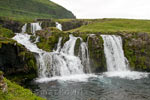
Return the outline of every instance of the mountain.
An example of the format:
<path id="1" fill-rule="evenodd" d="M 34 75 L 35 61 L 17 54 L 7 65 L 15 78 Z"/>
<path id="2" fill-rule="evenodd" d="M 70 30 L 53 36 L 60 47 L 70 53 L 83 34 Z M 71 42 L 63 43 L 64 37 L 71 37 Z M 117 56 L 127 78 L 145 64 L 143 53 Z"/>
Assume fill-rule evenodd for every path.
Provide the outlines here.
<path id="1" fill-rule="evenodd" d="M 0 16 L 3 17 L 8 17 L 16 19 L 27 19 L 44 18 L 75 18 L 75 16 L 71 13 L 73 12 L 71 12 L 57 4 L 51 1 L 47 0 L 0 0 Z"/>

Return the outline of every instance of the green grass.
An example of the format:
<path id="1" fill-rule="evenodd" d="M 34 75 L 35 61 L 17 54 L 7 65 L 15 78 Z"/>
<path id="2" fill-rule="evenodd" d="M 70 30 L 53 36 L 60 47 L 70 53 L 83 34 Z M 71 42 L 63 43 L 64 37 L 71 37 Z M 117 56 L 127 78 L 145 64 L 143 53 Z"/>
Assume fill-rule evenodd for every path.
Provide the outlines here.
<path id="1" fill-rule="evenodd" d="M 47 0 L 0 0 L 0 16 L 3 17 L 9 17 L 15 20 L 17 19 L 22 20 L 32 20 L 36 18 L 75 18 L 75 17 L 71 12 L 60 6 L 51 1 Z"/>
<path id="2" fill-rule="evenodd" d="M 9 80 L 5 79 L 5 81 L 7 84 L 8 88 L 8 92 L 4 93 L 0 90 L 0 100 L 46 100 L 42 98 L 37 96 L 30 91 L 29 89 L 24 89 L 24 88 L 20 86 L 15 83 L 10 82 Z"/>
<path id="3" fill-rule="evenodd" d="M 83 32 L 103 32 L 101 33 L 105 32 L 103 33 L 112 32 L 148 32 L 149 34 L 150 30 L 150 20 L 142 20 L 126 19 L 96 19 L 98 20 L 94 20 L 93 23 L 86 25 L 83 26 L 79 28 L 71 30 L 70 32 L 76 32 L 74 31 Z"/>
<path id="4" fill-rule="evenodd" d="M 11 38 L 15 35 L 11 30 L 4 28 L 0 26 L 0 37 Z"/>

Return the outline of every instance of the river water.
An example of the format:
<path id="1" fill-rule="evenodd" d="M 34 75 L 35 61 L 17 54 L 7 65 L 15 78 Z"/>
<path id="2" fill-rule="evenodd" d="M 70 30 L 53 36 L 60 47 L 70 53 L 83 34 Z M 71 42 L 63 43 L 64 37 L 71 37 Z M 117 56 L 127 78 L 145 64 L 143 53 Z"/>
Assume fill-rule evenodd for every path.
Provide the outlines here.
<path id="1" fill-rule="evenodd" d="M 48 100 L 150 100 L 150 75 L 147 76 L 139 79 L 125 78 L 115 77 L 109 76 L 106 74 L 101 74 L 97 75 L 79 75 L 67 77 L 62 77 L 51 79 L 48 82 L 46 78 L 45 81 L 40 80 L 40 82 L 35 82 L 35 81 L 31 83 L 33 90 L 33 92 L 37 94 L 37 95 L 47 99 Z M 33 88 L 33 85 L 34 86 L 36 87 Z"/>

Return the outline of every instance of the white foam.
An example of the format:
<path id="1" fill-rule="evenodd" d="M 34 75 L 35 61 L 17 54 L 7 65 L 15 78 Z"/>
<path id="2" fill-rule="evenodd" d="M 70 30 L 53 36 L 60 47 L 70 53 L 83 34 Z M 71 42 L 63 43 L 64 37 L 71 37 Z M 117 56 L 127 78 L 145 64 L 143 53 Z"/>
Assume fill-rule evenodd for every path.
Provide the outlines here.
<path id="1" fill-rule="evenodd" d="M 32 52 L 39 53 L 45 52 L 43 50 L 38 48 L 36 44 L 32 43 L 30 40 L 30 35 L 22 33 L 16 33 L 16 35 L 12 38 L 15 40 L 19 43 L 23 45 L 29 50 Z"/>
<path id="2" fill-rule="evenodd" d="M 103 73 L 105 76 L 110 77 L 116 77 L 123 78 L 131 80 L 134 80 L 143 78 L 147 78 L 149 74 L 149 73 L 142 72 L 130 71 L 115 71 L 113 72 L 107 72 Z"/>
<path id="3" fill-rule="evenodd" d="M 88 82 L 88 79 L 94 77 L 99 77 L 97 75 L 91 74 L 79 74 L 77 75 L 64 76 L 62 77 L 60 76 L 48 78 L 40 78 L 36 79 L 36 82 L 41 83 L 46 83 L 52 81 L 68 81 L 81 82 Z"/>
<path id="4" fill-rule="evenodd" d="M 39 22 L 35 22 L 37 23 L 31 23 L 31 30 L 32 34 L 36 35 L 35 34 L 35 32 L 39 30 L 42 30 L 42 28 Z"/>
<path id="5" fill-rule="evenodd" d="M 106 59 L 107 64 L 107 68 L 108 72 L 115 71 L 129 71 L 128 64 L 126 60 L 127 60 L 124 55 L 122 40 L 123 39 L 119 36 L 115 35 L 101 35 L 104 41 L 104 51 Z"/>
<path id="6" fill-rule="evenodd" d="M 56 28 L 60 30 L 61 32 L 62 30 L 62 25 L 60 23 L 56 22 Z"/>

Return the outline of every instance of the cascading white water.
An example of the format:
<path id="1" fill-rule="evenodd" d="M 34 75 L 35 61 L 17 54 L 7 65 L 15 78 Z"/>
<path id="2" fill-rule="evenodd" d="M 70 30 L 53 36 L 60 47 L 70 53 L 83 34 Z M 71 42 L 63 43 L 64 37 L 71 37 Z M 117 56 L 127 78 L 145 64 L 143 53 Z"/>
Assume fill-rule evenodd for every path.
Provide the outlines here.
<path id="1" fill-rule="evenodd" d="M 31 23 L 31 30 L 32 34 L 36 34 L 34 33 L 38 30 L 41 30 L 42 29 L 40 23 L 38 22 L 34 23 Z"/>
<path id="2" fill-rule="evenodd" d="M 22 32 L 20 33 L 16 33 L 16 35 L 12 38 L 15 40 L 19 43 L 23 45 L 29 50 L 32 52 L 39 53 L 45 52 L 43 50 L 38 48 L 36 44 L 35 44 L 30 41 L 30 36 L 32 35 L 25 34 L 25 33 L 27 29 L 27 24 L 25 24 L 22 28 Z"/>
<path id="3" fill-rule="evenodd" d="M 106 58 L 107 66 L 108 71 L 129 71 L 128 64 L 127 65 L 127 60 L 124 55 L 124 52 L 122 46 L 122 40 L 120 36 L 112 35 L 101 35 L 104 41 L 104 50 Z"/>
<path id="4" fill-rule="evenodd" d="M 82 64 L 81 65 L 81 61 L 78 56 L 77 58 L 74 54 L 74 49 L 77 38 L 78 37 L 75 37 L 71 35 L 70 34 L 70 39 L 66 42 L 62 48 L 61 47 L 61 42 L 62 38 L 59 38 L 59 41 L 57 45 L 57 50 L 53 52 L 48 53 L 43 55 L 43 58 L 45 62 L 45 65 L 40 67 L 43 69 L 45 69 L 41 71 L 41 75 L 42 73 L 46 74 L 44 76 L 48 77 L 55 76 L 64 76 L 78 74 L 84 74 L 83 68 L 84 68 Z M 43 76 L 42 74 L 41 76 Z M 43 72 L 44 71 L 46 72 Z"/>
<path id="5" fill-rule="evenodd" d="M 58 42 L 56 52 L 60 52 L 61 48 L 61 45 L 62 37 L 60 37 Z M 55 50 L 54 49 L 54 51 L 55 51 Z"/>
<path id="6" fill-rule="evenodd" d="M 22 32 L 20 33 L 25 33 L 27 28 L 27 24 L 25 24 L 22 28 Z"/>
<path id="7" fill-rule="evenodd" d="M 56 22 L 56 28 L 62 31 L 62 25 L 60 23 Z"/>
<path id="8" fill-rule="evenodd" d="M 61 52 L 66 53 L 64 54 L 72 55 L 73 57 L 74 53 L 74 49 L 77 38 L 78 37 L 74 37 L 73 35 L 68 36 L 70 37 L 69 41 L 66 42 L 61 50 Z"/>
<path id="9" fill-rule="evenodd" d="M 32 43 L 30 40 L 30 35 L 22 33 L 16 33 L 16 35 L 12 38 L 15 40 L 19 43 L 23 45 L 29 50 L 32 52 L 36 53 L 40 53 L 45 52 L 43 50 L 38 48 L 36 44 Z"/>
<path id="10" fill-rule="evenodd" d="M 86 73 L 91 73 L 90 62 L 88 48 L 87 43 L 83 42 L 82 38 L 81 40 L 80 38 L 81 41 L 79 53 L 78 55 L 80 58 L 83 66 L 85 67 L 84 70 Z"/>
<path id="11" fill-rule="evenodd" d="M 86 73 L 90 73 L 89 59 L 88 48 L 87 43 L 83 42 L 82 38 L 76 37 L 72 36 L 74 35 L 70 35 L 70 39 L 62 46 L 62 37 L 60 37 L 57 45 L 57 49 L 52 52 L 48 52 L 44 51 L 43 50 L 38 48 L 37 45 L 31 42 L 30 41 L 30 35 L 26 34 L 24 34 L 26 31 L 26 24 L 25 24 L 22 29 L 22 33 L 16 33 L 16 36 L 12 38 L 17 41 L 21 44 L 25 46 L 26 48 L 32 52 L 36 53 L 37 65 L 38 63 L 39 69 L 38 69 L 40 80 L 38 81 L 48 81 L 47 77 L 59 76 L 63 76 L 63 78 L 67 79 L 66 76 L 71 76 L 70 78 L 78 77 L 77 75 L 79 75 L 79 77 L 85 76 L 83 75 L 86 71 Z M 118 76 L 122 78 L 126 78 L 126 77 L 130 79 L 139 79 L 143 77 L 147 77 L 149 75 L 148 74 L 130 71 L 128 68 L 128 64 L 123 52 L 122 46 L 122 42 L 121 37 L 113 35 L 102 35 L 104 42 L 105 53 L 107 61 L 107 65 L 109 73 L 106 73 L 106 75 L 111 77 L 114 76 Z M 74 55 L 74 51 L 77 38 L 81 40 L 79 54 L 80 55 L 76 56 Z M 72 75 L 74 75 L 76 76 L 72 76 Z"/>
<path id="12" fill-rule="evenodd" d="M 80 45 L 81 50 L 79 56 L 80 54 L 81 60 L 78 55 L 78 57 L 74 55 L 74 53 L 76 41 L 79 37 L 74 37 L 73 35 L 69 35 L 70 39 L 65 43 L 63 47 L 61 47 L 62 37 L 60 37 L 57 45 L 57 49 L 54 51 L 49 53 L 45 53 L 43 54 L 44 64 L 40 66 L 41 70 L 40 71 L 40 76 L 44 77 L 59 76 L 65 76 L 79 74 L 89 73 L 91 72 L 90 67 L 88 51 L 88 48 L 85 42 L 82 41 Z"/>
<path id="13" fill-rule="evenodd" d="M 37 35 L 35 42 L 34 43 L 40 42 L 39 41 L 40 37 L 38 36 Z"/>
<path id="14" fill-rule="evenodd" d="M 57 49 L 52 52 L 48 52 L 44 51 L 43 50 L 38 48 L 36 44 L 31 42 L 30 39 L 30 35 L 26 34 L 23 33 L 26 32 L 26 25 L 21 29 L 23 29 L 22 33 L 16 33 L 16 36 L 12 38 L 15 40 L 19 43 L 23 45 L 29 50 L 39 55 L 36 55 L 37 63 L 39 67 L 38 73 L 39 71 L 39 77 L 41 78 L 48 77 L 61 76 L 65 76 L 78 74 L 82 74 L 90 72 L 89 66 L 89 62 L 88 49 L 86 43 L 82 41 L 81 46 L 80 44 L 81 51 L 80 49 L 81 54 L 81 58 L 74 55 L 74 52 L 76 41 L 79 37 L 75 37 L 72 35 L 68 36 L 71 38 L 63 45 L 65 46 L 61 47 L 62 39 L 62 37 L 60 37 L 57 45 Z M 85 65 L 86 70 L 85 72 L 84 67 Z"/>

